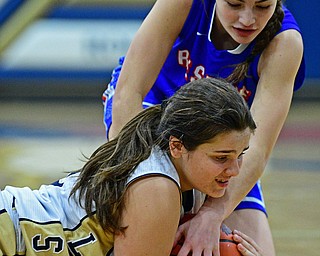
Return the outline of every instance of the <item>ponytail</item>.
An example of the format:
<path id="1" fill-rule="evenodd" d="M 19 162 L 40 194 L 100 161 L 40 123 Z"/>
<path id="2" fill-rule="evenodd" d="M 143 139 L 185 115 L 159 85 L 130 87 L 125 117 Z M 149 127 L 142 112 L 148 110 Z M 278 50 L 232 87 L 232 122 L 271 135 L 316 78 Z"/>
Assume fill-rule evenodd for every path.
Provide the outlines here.
<path id="1" fill-rule="evenodd" d="M 120 226 L 120 221 L 124 207 L 124 195 L 127 179 L 137 165 L 144 160 L 148 158 L 151 152 L 152 146 L 157 144 L 159 140 L 154 131 L 156 131 L 161 117 L 161 107 L 157 105 L 143 111 L 133 119 L 124 127 L 116 138 L 100 146 L 91 156 L 86 164 L 82 168 L 78 179 L 71 193 L 74 196 L 77 190 L 79 193 L 79 203 L 86 211 L 89 216 L 93 215 L 92 210 L 95 206 L 97 219 L 103 229 L 111 233 L 124 230 L 126 228 Z"/>

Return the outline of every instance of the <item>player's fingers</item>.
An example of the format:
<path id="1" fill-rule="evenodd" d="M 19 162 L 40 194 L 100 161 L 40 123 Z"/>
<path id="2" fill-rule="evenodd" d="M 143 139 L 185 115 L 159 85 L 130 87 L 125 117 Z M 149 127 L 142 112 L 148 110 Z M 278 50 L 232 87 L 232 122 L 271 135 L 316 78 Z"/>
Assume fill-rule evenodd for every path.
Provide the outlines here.
<path id="1" fill-rule="evenodd" d="M 256 248 L 252 245 L 251 244 L 251 243 L 244 239 L 240 236 L 238 234 L 234 234 L 234 236 L 233 236 L 235 241 L 242 245 L 247 249 L 250 251 L 255 253 L 256 252 Z"/>
<path id="2" fill-rule="evenodd" d="M 254 239 L 248 236 L 240 231 L 236 230 L 235 229 L 233 233 L 238 235 L 242 237 L 243 239 L 247 241 L 254 246 L 258 246 L 257 245 Z"/>
<path id="3" fill-rule="evenodd" d="M 191 254 L 188 253 L 192 253 L 192 256 L 220 256 L 220 253 L 219 248 L 207 248 L 203 249 L 202 247 L 193 247 L 190 245 L 184 244 L 185 248 L 182 249 L 181 247 L 180 251 L 181 255 L 179 253 L 178 256 L 186 256 Z"/>
<path id="4" fill-rule="evenodd" d="M 183 224 L 179 226 L 177 231 L 175 235 L 174 244 L 173 246 L 177 246 L 176 245 L 181 238 L 184 237 L 185 230 L 185 226 Z"/>
<path id="5" fill-rule="evenodd" d="M 214 253 L 212 255 L 216 256 L 220 256 L 220 253 L 219 249 L 214 249 L 212 253 Z"/>
<path id="6" fill-rule="evenodd" d="M 185 244 L 181 247 L 181 248 L 178 254 L 176 255 L 179 256 L 188 256 L 191 251 L 192 254 L 191 247 Z"/>
<path id="7" fill-rule="evenodd" d="M 234 233 L 234 240 L 239 243 L 240 243 L 246 248 L 255 253 L 254 255 L 258 255 L 262 254 L 262 250 L 258 245 L 252 238 L 237 230 L 235 230 Z"/>
<path id="8" fill-rule="evenodd" d="M 178 233 L 178 231 L 175 236 L 173 247 L 177 245 L 178 241 L 182 238 L 182 233 Z"/>
<path id="9" fill-rule="evenodd" d="M 177 256 L 186 256 L 190 255 L 195 256 L 212 256 L 212 250 L 206 250 L 211 253 L 206 253 L 205 250 L 204 251 L 202 247 L 191 246 L 193 245 L 187 241 L 184 241 L 184 242 Z"/>
<path id="10" fill-rule="evenodd" d="M 212 252 L 213 254 L 212 255 L 216 256 L 220 256 L 219 243 L 219 241 L 214 240 L 214 242 Z"/>
<path id="11" fill-rule="evenodd" d="M 244 244 L 238 244 L 237 247 L 240 252 L 242 256 L 256 256 L 259 254 L 255 254 L 254 252 L 252 252 L 244 246 L 242 245 Z"/>
<path id="12" fill-rule="evenodd" d="M 214 256 L 212 255 L 216 256 L 220 256 L 220 254 L 219 249 L 215 249 L 216 248 L 212 249 L 209 249 L 211 250 L 205 249 L 202 254 L 198 254 L 200 255 L 203 256 Z"/>

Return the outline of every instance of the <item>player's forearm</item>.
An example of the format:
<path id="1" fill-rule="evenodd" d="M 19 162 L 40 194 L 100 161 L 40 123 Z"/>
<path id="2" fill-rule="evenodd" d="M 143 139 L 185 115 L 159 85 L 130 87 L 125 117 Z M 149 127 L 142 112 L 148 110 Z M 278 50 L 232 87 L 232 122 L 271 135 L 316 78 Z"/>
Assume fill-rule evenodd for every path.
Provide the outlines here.
<path id="1" fill-rule="evenodd" d="M 112 115 L 112 124 L 110 129 L 109 136 L 111 138 L 117 135 L 126 123 L 139 113 L 143 109 L 142 106 L 143 99 L 150 90 L 156 79 L 164 62 L 166 56 L 169 50 L 163 51 L 163 49 L 154 53 L 154 49 L 159 49 L 159 47 L 151 47 L 138 37 L 133 42 L 130 47 L 123 65 L 115 91 L 113 98 Z"/>
<path id="2" fill-rule="evenodd" d="M 138 113 L 142 110 L 142 101 L 152 87 L 157 78 L 162 67 L 177 37 L 181 30 L 187 16 L 192 5 L 192 0 L 175 1 L 167 0 L 157 0 L 155 4 L 137 32 L 129 47 L 119 78 L 113 100 L 113 118 L 111 128 L 109 133 L 109 137 L 115 136 L 126 123 Z"/>
<path id="3" fill-rule="evenodd" d="M 128 121 L 129 121 L 141 111 L 142 111 L 142 101 L 141 96 L 137 95 L 136 96 L 127 98 L 114 98 L 113 102 L 112 115 L 112 123 L 109 132 L 109 138 L 111 139 L 115 137 L 125 125 Z"/>

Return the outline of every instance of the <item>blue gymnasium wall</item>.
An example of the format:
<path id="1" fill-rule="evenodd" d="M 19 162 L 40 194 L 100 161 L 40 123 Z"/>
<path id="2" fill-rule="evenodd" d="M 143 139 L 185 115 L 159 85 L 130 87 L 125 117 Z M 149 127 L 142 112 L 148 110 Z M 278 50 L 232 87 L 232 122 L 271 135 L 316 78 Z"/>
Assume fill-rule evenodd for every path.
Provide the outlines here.
<path id="1" fill-rule="evenodd" d="M 87 95 L 92 92 L 93 95 L 105 88 L 105 84 L 110 78 L 111 69 L 117 64 L 109 61 L 116 61 L 118 56 L 117 52 L 118 48 L 122 47 L 122 52 L 126 47 L 134 31 L 150 9 L 150 6 L 127 6 L 123 5 L 119 6 L 93 6 L 87 7 L 58 5 L 49 12 L 46 17 L 43 17 L 41 24 L 48 22 L 52 28 L 52 23 L 69 21 L 76 23 L 81 21 L 89 23 L 95 22 L 100 23 L 100 28 L 104 28 L 110 23 L 111 28 L 113 28 L 112 33 L 117 38 L 109 41 L 98 34 L 91 36 L 89 44 L 85 41 L 79 43 L 83 47 L 83 51 L 77 53 L 79 58 L 88 58 L 86 62 L 83 61 L 76 65 L 72 62 L 69 67 L 65 64 L 64 68 L 33 68 L 25 65 L 22 69 L 19 61 L 13 62 L 15 65 L 2 66 L 0 61 L 0 87 L 3 96 L 7 91 L 9 96 L 15 92 L 19 88 L 19 84 L 26 88 L 30 83 L 33 89 L 32 92 L 37 94 L 42 91 L 44 95 L 48 94 L 48 88 L 53 88 L 50 92 L 58 93 L 57 87 L 61 86 L 65 89 L 57 96 L 66 95 L 68 90 L 71 95 Z M 286 0 L 285 4 L 293 13 L 301 28 L 303 35 L 305 47 L 306 75 L 306 80 L 305 85 L 297 94 L 309 97 L 320 97 L 320 44 L 318 43 L 320 38 L 320 0 Z M 0 16 L 0 22 L 6 19 L 22 1 L 20 0 L 9 0 L 10 6 L 7 12 L 3 12 Z M 130 25 L 137 23 L 133 29 L 122 32 L 122 35 L 118 38 L 120 31 L 115 29 L 111 22 L 126 22 L 126 28 Z M 55 64 L 54 60 L 49 57 L 48 64 Z M 80 38 L 87 40 L 89 36 L 86 34 Z M 27 59 L 28 63 L 37 58 L 32 57 Z M 90 60 L 97 64 L 94 66 L 89 66 Z M 73 47 L 69 54 L 76 52 Z M 24 95 L 20 89 L 19 95 Z M 82 90 L 84 87 L 91 90 Z M 85 65 L 80 66 L 80 63 L 85 63 Z M 110 56 L 110 53 L 117 56 Z"/>
<path id="2" fill-rule="evenodd" d="M 306 76 L 307 80 L 320 79 L 320 22 L 320 0 L 286 0 L 285 4 L 295 17 L 302 31 L 304 42 L 305 49 L 306 71 Z"/>
<path id="3" fill-rule="evenodd" d="M 127 48 L 140 24 L 151 8 L 151 4 L 139 5 L 110 5 L 106 4 L 96 5 L 73 5 L 57 4 L 42 17 L 36 20 L 25 29 L 8 47 L 0 58 L 0 100 L 6 98 L 73 97 L 100 97 L 111 77 L 112 69 L 118 65 L 118 58 L 126 53 Z M 6 8 L 0 9 L 0 27 L 21 4 L 21 0 L 7 0 Z M 10 1 L 16 1 L 13 7 Z"/>
<path id="4" fill-rule="evenodd" d="M 305 49 L 306 73 L 306 80 L 320 79 L 320 43 L 314 43 L 320 41 L 320 0 L 288 0 L 284 3 L 294 15 L 302 31 L 303 35 Z M 139 8 L 139 7 L 132 9 L 132 7 L 128 8 L 107 8 L 107 12 L 105 8 L 92 8 L 92 12 L 88 12 L 83 9 L 79 8 L 77 10 L 65 8 L 57 8 L 48 16 L 51 18 L 61 18 L 65 17 L 73 19 L 85 18 L 98 19 L 104 19 L 117 20 L 122 19 L 133 20 L 135 19 L 142 20 L 150 8 Z"/>

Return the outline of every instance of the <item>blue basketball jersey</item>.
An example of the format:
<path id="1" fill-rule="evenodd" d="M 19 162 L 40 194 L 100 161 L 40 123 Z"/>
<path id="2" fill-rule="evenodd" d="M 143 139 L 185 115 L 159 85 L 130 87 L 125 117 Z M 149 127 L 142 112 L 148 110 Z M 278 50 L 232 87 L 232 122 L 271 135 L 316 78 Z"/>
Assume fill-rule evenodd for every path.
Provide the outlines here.
<path id="1" fill-rule="evenodd" d="M 208 76 L 225 78 L 229 76 L 234 69 L 234 65 L 241 63 L 248 57 L 255 43 L 254 41 L 248 45 L 239 45 L 235 50 L 217 50 L 211 41 L 210 37 L 214 15 L 215 1 L 210 0 L 203 1 L 193 1 L 193 5 L 181 32 L 174 45 L 156 81 L 151 90 L 144 99 L 144 103 L 157 104 L 169 97 L 181 86 L 194 79 L 200 79 Z M 247 77 L 242 81 L 235 85 L 251 107 L 259 79 L 258 72 L 257 73 L 260 54 L 254 58 L 249 68 Z M 294 29 L 300 32 L 298 25 L 291 13 L 284 6 L 285 15 L 280 32 L 290 29 Z M 304 60 L 301 65 L 295 81 L 295 90 L 299 89 L 303 82 L 305 74 Z"/>
<path id="2" fill-rule="evenodd" d="M 181 32 L 180 33 L 153 86 L 143 101 L 143 108 L 160 103 L 165 99 L 171 96 L 183 85 L 192 80 L 207 77 L 225 78 L 229 76 L 234 69 L 234 65 L 241 63 L 247 58 L 255 44 L 255 41 L 247 45 L 239 45 L 236 49 L 230 50 L 219 50 L 215 48 L 210 38 L 214 16 L 215 6 L 215 0 L 205 0 L 204 2 L 200 1 L 193 1 L 192 7 Z M 258 72 L 258 64 L 261 55 L 257 55 L 250 64 L 247 77 L 236 85 L 241 94 L 251 107 L 254 98 L 259 79 Z M 112 78 L 106 90 L 103 95 L 104 107 L 104 120 L 107 132 L 112 122 L 112 99 L 124 59 L 124 57 L 120 57 L 119 62 L 119 66 L 114 69 L 112 74 Z M 285 15 L 280 29 L 278 34 L 286 30 L 293 29 L 301 33 L 300 29 L 296 21 L 288 9 L 283 5 Z M 299 69 L 295 79 L 294 90 L 298 90 L 302 86 L 305 76 L 305 62 L 303 57 Z"/>

